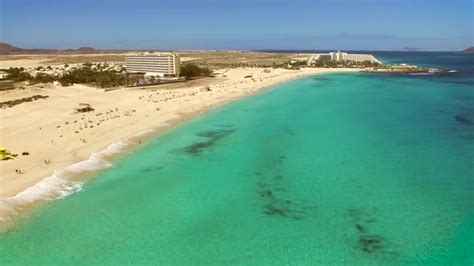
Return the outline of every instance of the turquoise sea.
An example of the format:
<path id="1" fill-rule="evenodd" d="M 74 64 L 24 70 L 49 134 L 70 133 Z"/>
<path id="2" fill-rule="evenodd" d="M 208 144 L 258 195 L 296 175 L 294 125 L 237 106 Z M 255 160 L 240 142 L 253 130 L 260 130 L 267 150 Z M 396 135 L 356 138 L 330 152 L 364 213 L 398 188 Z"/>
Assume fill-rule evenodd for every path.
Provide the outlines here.
<path id="1" fill-rule="evenodd" d="M 0 234 L 0 265 L 109 265 L 132 264 L 177 265 L 474 265 L 474 75 L 473 56 L 450 53 L 414 53 L 380 55 L 385 60 L 427 64 L 458 70 L 452 73 L 424 76 L 369 74 L 336 74 L 311 77 L 288 83 L 212 112 L 165 134 L 101 172 L 83 187 L 82 191 L 50 203 L 18 222 L 8 231 Z"/>

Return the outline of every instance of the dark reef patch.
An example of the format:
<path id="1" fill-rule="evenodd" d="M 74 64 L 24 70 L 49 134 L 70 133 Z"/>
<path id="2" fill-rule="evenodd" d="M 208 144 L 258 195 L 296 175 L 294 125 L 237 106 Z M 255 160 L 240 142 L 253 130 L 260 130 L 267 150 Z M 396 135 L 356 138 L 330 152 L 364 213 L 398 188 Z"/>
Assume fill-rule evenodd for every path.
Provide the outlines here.
<path id="1" fill-rule="evenodd" d="M 276 175 L 275 174 L 274 179 L 279 179 L 277 180 L 283 179 L 283 176 L 281 175 Z"/>
<path id="2" fill-rule="evenodd" d="M 283 130 L 287 135 L 294 136 L 295 134 L 294 130 L 292 128 L 288 126 L 285 126 L 282 128 Z"/>
<path id="3" fill-rule="evenodd" d="M 237 129 L 226 129 L 222 130 L 213 130 L 200 132 L 195 135 L 202 137 L 208 140 L 195 142 L 179 150 L 185 153 L 190 155 L 197 156 L 206 150 L 210 149 L 217 144 L 218 141 L 234 133 Z"/>
<path id="4" fill-rule="evenodd" d="M 152 172 L 160 170 L 164 168 L 164 166 L 157 166 L 155 167 L 148 167 L 140 169 L 140 171 L 145 172 Z"/>
<path id="5" fill-rule="evenodd" d="M 321 77 L 315 77 L 311 79 L 313 81 L 318 82 L 314 84 L 318 84 L 320 82 L 326 82 L 331 80 L 332 79 Z"/>
<path id="6" fill-rule="evenodd" d="M 271 216 L 275 216 L 288 217 L 288 210 L 280 208 L 279 208 L 272 204 L 267 204 L 264 209 L 264 213 Z"/>
<path id="7" fill-rule="evenodd" d="M 378 235 L 360 235 L 358 243 L 358 247 L 363 251 L 367 253 L 369 253 L 380 252 L 384 250 L 384 238 Z"/>
<path id="8" fill-rule="evenodd" d="M 229 128 L 233 128 L 234 126 L 233 125 L 225 124 L 214 124 L 219 127 Z"/>
<path id="9" fill-rule="evenodd" d="M 455 115 L 454 118 L 456 121 L 464 125 L 474 125 L 474 120 L 465 115 Z"/>
<path id="10" fill-rule="evenodd" d="M 376 222 L 376 216 L 377 208 L 368 209 L 358 208 L 350 208 L 346 210 L 349 217 L 350 217 L 353 223 L 354 228 L 358 236 L 354 247 L 358 250 L 368 254 L 380 254 L 385 256 L 390 255 L 392 256 L 397 254 L 389 248 L 390 244 L 382 235 L 372 233 L 371 225 Z M 351 239 L 351 246 L 353 243 Z"/>
<path id="11" fill-rule="evenodd" d="M 375 212 L 378 210 L 374 207 L 371 212 L 367 210 L 360 208 L 349 208 L 348 210 L 347 208 L 347 213 L 352 220 L 353 220 L 354 224 L 360 224 L 365 223 L 369 224 L 374 222 L 376 221 L 375 216 Z"/>
<path id="12" fill-rule="evenodd" d="M 257 193 L 262 203 L 262 213 L 268 216 L 298 220 L 302 219 L 306 216 L 308 211 L 314 211 L 314 208 L 305 207 L 305 204 L 295 201 L 288 192 L 289 188 L 285 182 L 285 178 L 281 172 L 277 170 L 270 173 L 265 174 L 259 171 L 255 172 L 255 176 L 258 178 L 257 187 L 258 185 Z M 281 167 L 281 163 L 287 156 L 280 156 L 269 161 L 274 165 L 276 164 L 277 168 Z"/>
<path id="13" fill-rule="evenodd" d="M 196 134 L 198 136 L 208 138 L 215 139 L 219 139 L 235 132 L 237 130 L 233 129 L 221 129 L 219 130 L 215 130 L 203 131 Z"/>
<path id="14" fill-rule="evenodd" d="M 360 232 L 365 233 L 367 231 L 365 227 L 366 226 L 364 226 L 360 224 L 356 224 L 355 227 L 359 233 Z"/>

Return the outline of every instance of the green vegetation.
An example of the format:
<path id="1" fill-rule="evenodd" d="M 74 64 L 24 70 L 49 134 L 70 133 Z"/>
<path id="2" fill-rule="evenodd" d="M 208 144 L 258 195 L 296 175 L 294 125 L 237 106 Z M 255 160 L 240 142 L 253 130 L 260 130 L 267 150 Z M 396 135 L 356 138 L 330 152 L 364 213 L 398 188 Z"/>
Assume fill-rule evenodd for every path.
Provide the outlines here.
<path id="1" fill-rule="evenodd" d="M 7 108 L 12 107 L 19 104 L 26 102 L 30 102 L 41 99 L 46 99 L 50 96 L 38 95 L 34 95 L 34 96 L 18 99 L 8 101 L 0 102 L 0 108 Z"/>
<path id="2" fill-rule="evenodd" d="M 32 79 L 32 76 L 28 73 L 23 70 L 26 70 L 22 67 L 19 68 L 15 67 L 11 67 L 8 69 L 4 71 L 8 73 L 6 79 L 11 80 L 15 82 L 18 82 L 30 80 Z"/>
<path id="3" fill-rule="evenodd" d="M 68 73 L 58 78 L 59 82 L 64 86 L 72 85 L 74 83 L 82 83 L 89 84 L 93 83 L 98 87 L 103 88 L 121 86 L 132 86 L 137 85 L 141 77 L 136 75 L 122 74 L 117 72 L 113 70 L 102 70 L 108 66 L 101 66 L 97 69 L 92 69 L 90 63 L 86 63 L 80 68 L 75 69 Z"/>
<path id="4" fill-rule="evenodd" d="M 206 67 L 200 67 L 193 63 L 185 63 L 181 65 L 181 75 L 186 77 L 188 79 L 201 76 L 209 77 L 212 76 L 212 70 Z"/>
<path id="5" fill-rule="evenodd" d="M 38 73 L 35 77 L 30 80 L 31 83 L 47 83 L 52 82 L 56 80 L 57 80 L 57 78 L 51 75 L 46 74 L 42 73 Z"/>
<path id="6" fill-rule="evenodd" d="M 94 84 L 98 87 L 102 88 L 127 85 L 125 86 L 132 86 L 137 85 L 142 77 L 138 75 L 121 74 L 113 70 L 107 70 L 108 66 L 107 64 L 99 64 L 94 70 L 91 63 L 84 63 L 81 68 L 77 68 L 61 76 L 57 76 L 44 73 L 39 73 L 34 77 L 27 72 L 22 67 L 18 68 L 10 68 L 5 70 L 8 74 L 6 79 L 16 82 L 28 81 L 33 84 L 36 83 L 46 83 L 55 81 L 59 81 L 64 86 L 68 86 L 77 83 Z M 44 69 L 38 66 L 37 70 Z M 46 69 L 52 69 L 49 65 Z"/>
<path id="7" fill-rule="evenodd" d="M 0 91 L 11 90 L 15 89 L 14 82 L 12 81 L 1 81 L 0 84 Z"/>

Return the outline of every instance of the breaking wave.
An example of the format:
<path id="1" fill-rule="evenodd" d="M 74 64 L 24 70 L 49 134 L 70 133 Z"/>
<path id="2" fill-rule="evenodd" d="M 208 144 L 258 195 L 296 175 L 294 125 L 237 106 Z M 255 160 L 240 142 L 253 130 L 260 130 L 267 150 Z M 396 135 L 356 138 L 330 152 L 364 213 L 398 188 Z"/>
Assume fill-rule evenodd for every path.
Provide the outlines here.
<path id="1" fill-rule="evenodd" d="M 57 170 L 50 176 L 43 179 L 34 185 L 11 197 L 0 199 L 0 224 L 5 223 L 12 220 L 20 214 L 22 210 L 35 203 L 50 200 L 61 199 L 81 190 L 83 186 L 84 182 L 73 179 L 79 174 L 101 170 L 113 166 L 109 160 L 111 156 L 125 152 L 127 147 L 132 143 L 128 139 L 111 144 L 106 148 L 98 152 L 92 153 L 88 159 L 71 165 L 61 170 Z M 154 130 L 144 130 L 131 138 L 139 137 L 148 134 Z"/>

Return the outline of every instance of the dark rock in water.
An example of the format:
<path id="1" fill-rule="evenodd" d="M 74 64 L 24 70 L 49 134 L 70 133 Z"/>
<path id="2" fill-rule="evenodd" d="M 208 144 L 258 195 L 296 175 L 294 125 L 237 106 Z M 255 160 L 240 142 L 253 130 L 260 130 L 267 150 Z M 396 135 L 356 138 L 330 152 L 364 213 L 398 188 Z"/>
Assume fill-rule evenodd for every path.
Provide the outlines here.
<path id="1" fill-rule="evenodd" d="M 462 124 L 467 125 L 474 125 L 474 121 L 468 117 L 464 115 L 455 115 L 454 118 L 456 121 Z"/>
<path id="2" fill-rule="evenodd" d="M 384 249 L 384 244 L 383 246 L 384 238 L 378 235 L 364 235 L 359 238 L 359 240 L 358 245 L 361 250 L 368 253 L 372 253 L 376 252 L 381 251 Z"/>
<path id="3" fill-rule="evenodd" d="M 357 230 L 358 231 L 364 233 L 368 230 L 364 227 L 364 226 L 360 224 L 356 224 L 355 227 Z"/>

